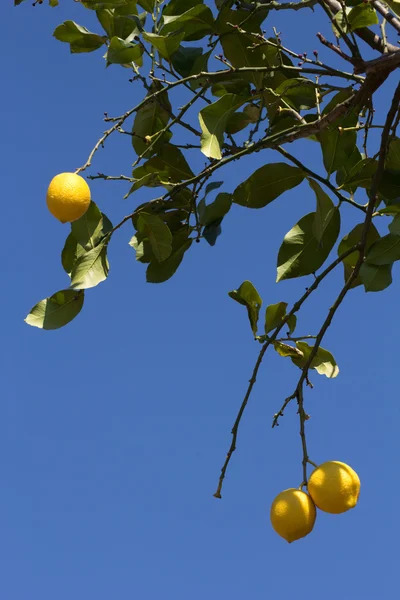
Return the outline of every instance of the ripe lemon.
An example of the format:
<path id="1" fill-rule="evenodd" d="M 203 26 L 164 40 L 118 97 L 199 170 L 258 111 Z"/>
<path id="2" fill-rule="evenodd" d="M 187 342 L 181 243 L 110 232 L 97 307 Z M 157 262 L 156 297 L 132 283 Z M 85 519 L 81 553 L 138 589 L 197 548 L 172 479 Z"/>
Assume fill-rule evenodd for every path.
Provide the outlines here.
<path id="1" fill-rule="evenodd" d="M 47 193 L 46 199 L 48 208 L 52 215 L 63 223 L 75 221 L 85 214 L 90 205 L 91 197 L 90 189 L 86 181 L 80 176 L 74 173 L 62 173 L 55 176 L 50 183 Z"/>
<path id="2" fill-rule="evenodd" d="M 321 510 L 333 514 L 340 514 L 356 506 L 360 491 L 360 480 L 356 472 L 349 466 L 343 462 L 335 461 L 330 461 L 319 465 L 312 473 L 308 482 L 308 491 L 315 504 Z"/>
<path id="3" fill-rule="evenodd" d="M 316 511 L 314 503 L 308 494 L 298 489 L 290 488 L 280 493 L 273 501 L 270 512 L 270 518 L 272 526 L 278 534 L 290 543 L 308 535 L 313 529 L 316 517 Z"/>

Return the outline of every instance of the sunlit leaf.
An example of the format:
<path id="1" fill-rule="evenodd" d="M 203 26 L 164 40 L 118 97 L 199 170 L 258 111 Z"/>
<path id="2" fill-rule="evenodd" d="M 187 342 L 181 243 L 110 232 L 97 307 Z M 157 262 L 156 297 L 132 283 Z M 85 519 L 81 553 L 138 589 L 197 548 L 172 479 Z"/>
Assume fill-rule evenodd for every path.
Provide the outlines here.
<path id="1" fill-rule="evenodd" d="M 99 48 L 105 44 L 106 38 L 92 32 L 72 21 L 66 21 L 55 29 L 53 34 L 56 39 L 60 41 L 69 43 L 71 53 L 80 53 L 91 52 Z"/>
<path id="2" fill-rule="evenodd" d="M 281 324 L 283 319 L 286 315 L 287 303 L 285 302 L 279 302 L 279 303 L 268 306 L 266 310 L 265 321 L 265 332 L 266 334 L 277 327 Z"/>
<path id="3" fill-rule="evenodd" d="M 256 336 L 259 314 L 262 304 L 262 299 L 257 290 L 251 282 L 246 280 L 241 285 L 237 290 L 229 291 L 229 296 L 237 302 L 245 306 L 246 306 L 251 327 L 254 336 Z"/>
<path id="4" fill-rule="evenodd" d="M 82 308 L 84 300 L 84 292 L 69 289 L 60 291 L 36 304 L 27 316 L 25 322 L 32 326 L 48 330 L 57 329 L 67 324 L 71 321 L 78 315 Z"/>
<path id="5" fill-rule="evenodd" d="M 278 254 L 277 273 L 277 281 L 298 277 L 311 274 L 318 270 L 324 263 L 337 239 L 340 228 L 340 213 L 336 208 L 326 227 L 321 240 L 316 239 L 314 232 L 314 226 L 316 213 L 311 213 L 303 217 L 286 235 L 281 246 Z"/>

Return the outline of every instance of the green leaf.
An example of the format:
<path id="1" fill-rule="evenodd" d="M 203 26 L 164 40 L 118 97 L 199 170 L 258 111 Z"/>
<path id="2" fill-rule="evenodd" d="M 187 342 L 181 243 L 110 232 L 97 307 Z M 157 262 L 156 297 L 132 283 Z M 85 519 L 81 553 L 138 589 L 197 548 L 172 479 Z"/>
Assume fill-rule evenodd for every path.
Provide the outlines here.
<path id="1" fill-rule="evenodd" d="M 132 134 L 132 144 L 137 155 L 141 155 L 147 151 L 148 157 L 158 152 L 162 146 L 168 140 L 165 134 L 149 149 L 150 142 L 147 140 L 162 130 L 167 124 L 169 120 L 171 112 L 171 106 L 169 101 L 167 92 L 166 91 L 159 94 L 157 97 L 150 100 L 138 110 L 133 125 Z M 153 82 L 146 97 L 152 96 L 154 93 L 163 89 L 162 85 L 158 82 Z"/>
<path id="2" fill-rule="evenodd" d="M 382 176 L 379 186 L 378 190 L 386 199 L 391 200 L 395 200 L 400 198 L 400 170 L 393 170 L 385 169 Z"/>
<path id="3" fill-rule="evenodd" d="M 75 262 L 85 253 L 85 249 L 79 244 L 71 232 L 67 238 L 63 249 L 61 257 L 62 265 L 66 273 L 70 275 L 73 269 Z"/>
<path id="4" fill-rule="evenodd" d="M 168 35 L 160 35 L 153 33 L 143 33 L 143 38 L 158 50 L 160 56 L 170 62 L 171 62 L 172 56 L 179 48 L 180 44 L 184 37 L 184 33 L 179 31 L 180 32 L 175 32 Z"/>
<path id="5" fill-rule="evenodd" d="M 233 202 L 237 204 L 251 208 L 261 208 L 267 205 L 279 196 L 284 192 L 293 188 L 300 184 L 304 178 L 304 172 L 297 167 L 291 166 L 285 163 L 270 163 L 258 169 L 246 180 L 239 185 L 234 192 L 233 197 Z"/>
<path id="6" fill-rule="evenodd" d="M 386 3 L 397 16 L 400 16 L 400 0 L 385 0 Z"/>
<path id="7" fill-rule="evenodd" d="M 226 94 L 212 104 L 208 105 L 199 112 L 199 121 L 202 132 L 201 141 L 201 150 L 204 155 L 210 158 L 221 159 L 222 155 L 221 149 L 224 142 L 224 132 L 228 121 L 230 117 L 238 108 L 244 104 L 245 100 L 242 96 L 238 96 L 233 94 Z"/>
<path id="8" fill-rule="evenodd" d="M 366 158 L 361 160 L 351 168 L 349 173 L 342 185 L 344 189 L 354 193 L 358 187 L 369 189 L 371 186 L 373 177 L 374 177 L 377 167 L 378 161 Z"/>
<path id="9" fill-rule="evenodd" d="M 378 24 L 379 20 L 375 10 L 369 3 L 363 3 L 356 6 L 349 12 L 348 17 L 348 22 L 352 31 L 361 28 L 367 27 Z"/>
<path id="10" fill-rule="evenodd" d="M 311 363 L 310 368 L 315 369 L 319 374 L 324 375 L 329 378 L 335 378 L 339 372 L 339 368 L 332 354 L 328 351 L 320 347 L 319 347 L 316 354 Z M 292 362 L 301 368 L 303 368 L 309 358 L 310 355 L 313 350 L 313 346 L 309 346 L 306 342 L 299 341 L 295 344 L 304 356 L 301 358 L 292 358 Z"/>
<path id="11" fill-rule="evenodd" d="M 88 209 L 84 215 L 79 219 L 71 223 L 71 233 L 78 243 L 86 250 L 93 249 L 104 237 L 107 234 L 111 231 L 112 225 L 108 218 L 101 212 L 96 204 L 92 200 Z"/>
<path id="12" fill-rule="evenodd" d="M 382 265 L 389 265 L 398 260 L 400 260 L 400 237 L 391 233 L 374 242 L 369 249 L 366 255 L 366 263 L 379 266 Z"/>
<path id="13" fill-rule="evenodd" d="M 172 64 L 174 68 L 181 76 L 185 78 L 193 74 L 193 69 L 196 62 L 199 58 L 203 56 L 203 49 L 200 47 L 195 47 L 193 48 L 180 46 L 174 54 L 172 58 Z"/>
<path id="14" fill-rule="evenodd" d="M 218 194 L 214 202 L 208 205 L 205 204 L 205 200 L 203 199 L 199 202 L 198 207 L 199 220 L 201 224 L 206 226 L 211 224 L 216 221 L 223 218 L 229 211 L 231 207 L 232 203 L 232 194 L 223 192 Z"/>
<path id="15" fill-rule="evenodd" d="M 364 227 L 364 223 L 360 223 L 353 228 L 347 235 L 345 235 L 339 244 L 338 249 L 338 256 L 350 249 L 361 241 L 362 233 Z M 354 251 L 343 260 L 344 268 L 344 279 L 347 281 L 354 269 L 359 257 L 359 251 Z M 376 240 L 380 239 L 380 235 L 374 225 L 371 222 L 368 232 L 366 242 L 366 252 Z M 356 287 L 362 283 L 359 275 L 352 283 L 351 288 Z"/>
<path id="16" fill-rule="evenodd" d="M 316 238 L 313 230 L 315 221 L 316 213 L 311 213 L 303 217 L 286 235 L 281 246 L 278 254 L 277 271 L 277 282 L 283 280 L 311 274 L 318 270 L 324 263 L 336 241 L 340 228 L 340 214 L 338 209 L 335 209 L 320 241 Z"/>
<path id="17" fill-rule="evenodd" d="M 359 275 L 360 282 L 364 285 L 365 292 L 377 292 L 386 289 L 392 282 L 392 264 L 387 264 L 379 266 L 370 264 L 364 262 L 360 268 Z"/>
<path id="18" fill-rule="evenodd" d="M 92 10 L 111 9 L 115 9 L 124 8 L 133 4 L 132 0 L 79 0 L 85 8 L 88 8 Z M 136 4 L 136 1 L 133 3 Z"/>
<path id="19" fill-rule="evenodd" d="M 274 342 L 274 348 L 277 353 L 281 356 L 284 357 L 296 358 L 301 359 L 303 355 L 301 351 L 295 347 L 292 346 L 288 344 L 286 344 L 282 342 Z"/>
<path id="20" fill-rule="evenodd" d="M 91 250 L 80 255 L 74 264 L 71 274 L 71 288 L 78 289 L 88 289 L 96 286 L 107 278 L 109 271 L 109 265 L 107 257 L 107 243 L 101 243 Z"/>
<path id="21" fill-rule="evenodd" d="M 133 62 L 141 67 L 143 63 L 142 56 L 144 51 L 142 45 L 127 42 L 117 37 L 113 37 L 110 42 L 106 56 L 107 66 L 110 64 L 116 64 L 129 66 Z"/>
<path id="22" fill-rule="evenodd" d="M 139 178 L 135 180 L 128 192 L 124 196 L 123 198 L 126 199 L 133 193 L 139 189 L 143 187 L 158 187 L 163 185 L 162 181 L 161 183 L 158 173 L 148 173 Z"/>
<path id="23" fill-rule="evenodd" d="M 254 34 L 261 34 L 260 24 L 267 11 L 257 11 L 254 16 L 249 18 L 249 12 L 241 10 L 233 10 L 226 8 L 219 13 L 217 20 L 218 33 L 223 34 L 220 39 L 224 55 L 235 68 L 245 67 L 266 66 L 276 66 L 271 64 L 270 56 L 278 54 L 275 48 L 269 48 L 265 45 L 254 48 Z M 241 78 L 250 82 L 258 91 L 262 86 L 264 73 L 250 72 L 241 74 Z M 251 32 L 251 34 L 244 34 L 234 30 L 227 24 L 237 25 L 242 24 L 241 28 Z"/>
<path id="24" fill-rule="evenodd" d="M 214 246 L 218 237 L 222 232 L 221 225 L 223 218 L 219 218 L 206 226 L 203 230 L 202 234 L 204 238 L 208 243 L 209 245 Z"/>
<path id="25" fill-rule="evenodd" d="M 351 155 L 348 159 L 346 163 L 341 166 L 336 173 L 336 182 L 338 186 L 342 186 L 343 184 L 348 178 L 353 167 L 362 160 L 362 156 L 358 148 L 355 147 Z"/>
<path id="26" fill-rule="evenodd" d="M 252 123 L 256 123 L 260 117 L 260 109 L 253 105 L 247 105 L 242 112 L 237 112 L 233 113 L 228 121 L 225 131 L 229 134 L 234 134 L 242 130 Z"/>
<path id="27" fill-rule="evenodd" d="M 145 10 L 150 13 L 152 13 L 154 9 L 156 2 L 156 0 L 138 0 L 138 4 Z"/>
<path id="28" fill-rule="evenodd" d="M 170 185 L 176 183 L 189 179 L 194 176 L 194 174 L 180 149 L 169 143 L 165 143 L 162 147 L 158 154 L 150 159 L 140 167 L 136 168 L 133 172 L 133 177 L 140 179 L 149 174 L 155 175 L 160 184 Z M 154 180 L 149 180 L 152 188 L 155 184 Z M 143 185 L 149 185 L 148 183 Z"/>
<path id="29" fill-rule="evenodd" d="M 334 218 L 335 212 L 337 210 L 330 198 L 316 181 L 310 178 L 308 182 L 311 188 L 315 192 L 317 205 L 313 227 L 313 232 L 316 239 L 320 242 L 332 218 Z"/>
<path id="30" fill-rule="evenodd" d="M 136 260 L 145 263 L 149 263 L 156 260 L 154 256 L 150 242 L 147 237 L 139 232 L 130 239 L 129 245 L 135 250 L 136 254 Z"/>
<path id="31" fill-rule="evenodd" d="M 297 323 L 297 318 L 294 314 L 290 316 L 286 324 L 288 327 L 290 335 L 291 334 L 293 333 L 296 327 Z"/>
<path id="32" fill-rule="evenodd" d="M 161 31 L 163 34 L 173 32 L 183 28 L 184 32 L 184 37 L 185 41 L 192 41 L 201 39 L 206 35 L 212 34 L 214 31 L 214 19 L 211 11 L 209 7 L 203 4 L 197 4 L 182 14 L 168 16 L 164 11 L 163 24 Z"/>
<path id="33" fill-rule="evenodd" d="M 281 325 L 282 321 L 286 315 L 287 303 L 285 302 L 280 302 L 276 304 L 269 305 L 266 310 L 265 321 L 265 331 L 266 335 L 270 331 Z"/>
<path id="34" fill-rule="evenodd" d="M 385 164 L 386 168 L 391 171 L 400 171 L 400 138 L 394 138 L 389 145 L 388 152 Z M 398 3 L 400 9 L 400 0 Z"/>
<path id="35" fill-rule="evenodd" d="M 284 80 L 275 90 L 277 95 L 282 98 L 293 108 L 298 111 L 303 110 L 307 110 L 316 107 L 316 91 L 319 87 L 316 83 L 305 78 L 293 78 Z"/>
<path id="36" fill-rule="evenodd" d="M 124 6 L 124 10 L 129 10 L 128 16 L 121 14 L 116 14 L 116 11 L 111 9 L 97 10 L 96 15 L 103 28 L 107 34 L 110 40 L 114 37 L 120 38 L 126 42 L 130 42 L 133 41 L 134 37 L 140 34 L 143 29 L 146 13 L 144 13 L 139 17 L 137 14 L 136 4 L 130 6 Z"/>
<path id="37" fill-rule="evenodd" d="M 262 299 L 257 290 L 251 282 L 246 280 L 241 285 L 237 290 L 229 292 L 230 297 L 240 304 L 246 306 L 251 328 L 255 337 L 257 333 L 257 325 L 260 311 L 262 304 Z"/>
<path id="38" fill-rule="evenodd" d="M 389 203 L 389 205 L 379 210 L 378 213 L 382 215 L 392 215 L 394 216 L 399 214 L 400 212 L 400 204 L 394 204 L 390 205 Z"/>
<path id="39" fill-rule="evenodd" d="M 390 224 L 389 225 L 389 229 L 390 233 L 395 235 L 400 236 L 400 214 L 397 214 Z M 400 211 L 400 205 L 398 205 L 399 207 L 399 213 Z"/>
<path id="40" fill-rule="evenodd" d="M 149 240 L 154 256 L 159 263 L 165 260 L 171 255 L 172 249 L 172 234 L 168 227 L 159 216 L 143 212 L 141 212 L 138 219 L 137 224 L 138 231 Z"/>
<path id="41" fill-rule="evenodd" d="M 32 326 L 48 330 L 57 329 L 67 324 L 71 321 L 78 315 L 82 308 L 84 300 L 84 292 L 69 289 L 60 291 L 36 304 L 27 316 L 25 322 Z"/>
<path id="42" fill-rule="evenodd" d="M 189 239 L 187 230 L 173 236 L 172 245 L 172 250 L 171 254 L 167 259 L 160 263 L 155 261 L 150 262 L 146 272 L 146 281 L 152 283 L 161 283 L 166 281 L 172 277 L 175 273 L 182 261 L 185 253 L 190 247 L 193 241 L 190 237 Z"/>
<path id="43" fill-rule="evenodd" d="M 346 164 L 354 151 L 357 139 L 357 134 L 355 130 L 341 132 L 340 128 L 356 127 L 358 120 L 358 115 L 353 111 L 345 117 L 337 120 L 329 127 L 317 136 L 320 142 L 323 156 L 323 161 L 328 174 L 329 175 L 333 173 Z M 339 104 L 349 99 L 354 94 L 353 89 L 349 88 L 336 94 L 323 110 L 323 115 L 327 114 Z"/>
<path id="44" fill-rule="evenodd" d="M 71 53 L 80 53 L 91 52 L 99 48 L 105 44 L 106 38 L 103 37 L 97 34 L 92 33 L 84 27 L 83 27 L 72 21 L 66 21 L 57 27 L 54 32 L 53 35 L 57 40 L 69 43 Z"/>

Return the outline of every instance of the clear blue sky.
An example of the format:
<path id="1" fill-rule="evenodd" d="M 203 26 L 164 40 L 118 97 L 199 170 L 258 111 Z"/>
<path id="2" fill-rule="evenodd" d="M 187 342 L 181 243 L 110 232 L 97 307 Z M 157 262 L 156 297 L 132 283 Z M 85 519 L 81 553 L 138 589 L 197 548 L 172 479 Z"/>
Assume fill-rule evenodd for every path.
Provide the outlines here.
<path id="1" fill-rule="evenodd" d="M 294 300 L 309 282 L 305 279 L 274 284 L 276 254 L 284 234 L 315 204 L 305 183 L 260 212 L 235 207 L 226 219 L 223 233 L 214 249 L 203 243 L 192 248 L 174 279 L 160 286 L 145 283 L 145 271 L 127 243 L 132 235 L 129 225 L 118 232 L 110 249 L 111 272 L 108 281 L 88 292 L 83 312 L 70 326 L 51 333 L 28 327 L 22 319 L 34 303 L 69 284 L 59 260 L 67 230 L 46 211 L 45 190 L 54 174 L 79 167 L 104 129 L 103 111 L 117 115 L 134 105 L 142 91 L 128 83 L 129 72 L 116 66 L 105 70 L 100 52 L 71 57 L 67 46 L 52 39 L 53 28 L 68 17 L 92 28 L 90 14 L 72 1 L 63 1 L 58 9 L 25 5 L 15 9 L 3 0 L 0 11 L 3 37 L 1 114 L 2 194 L 2 395 L 0 425 L 1 486 L 0 491 L 0 597 L 4 600 L 124 600 L 285 599 L 364 600 L 392 597 L 398 588 L 399 429 L 397 304 L 399 268 L 394 268 L 395 283 L 383 293 L 366 295 L 360 287 L 349 295 L 323 345 L 334 353 L 341 370 L 335 381 L 313 374 L 314 390 L 307 393 L 306 405 L 313 418 L 306 424 L 310 456 L 314 461 L 343 460 L 357 470 L 363 483 L 358 507 L 340 517 L 319 513 L 313 534 L 290 546 L 276 535 L 269 524 L 269 506 L 276 493 L 301 482 L 301 449 L 295 406 L 290 407 L 279 428 L 271 430 L 271 418 L 294 386 L 299 373 L 289 362 L 269 354 L 243 421 L 237 448 L 226 480 L 222 501 L 212 498 L 230 438 L 230 430 L 259 349 L 250 334 L 244 309 L 228 298 L 227 292 L 250 278 L 268 303 Z M 317 43 L 314 32 L 328 27 L 318 8 L 312 25 L 312 12 L 274 15 L 266 24 L 284 28 L 284 42 L 294 35 L 292 47 L 311 53 Z M 315 334 L 342 282 L 342 272 L 335 273 L 305 306 L 297 332 Z M 144 196 L 121 200 L 126 186 L 104 182 L 92 186 L 94 199 L 115 222 L 130 211 Z M 92 172 L 128 173 L 133 157 L 128 137 L 117 136 L 96 158 Z M 223 173 L 226 192 L 273 155 L 265 152 Z M 290 148 L 318 169 L 321 161 L 318 146 L 309 141 Z M 360 216 L 345 209 L 343 235 Z M 389 95 L 382 95 L 376 108 L 388 106 Z M 201 166 L 204 158 L 198 157 L 192 164 Z"/>

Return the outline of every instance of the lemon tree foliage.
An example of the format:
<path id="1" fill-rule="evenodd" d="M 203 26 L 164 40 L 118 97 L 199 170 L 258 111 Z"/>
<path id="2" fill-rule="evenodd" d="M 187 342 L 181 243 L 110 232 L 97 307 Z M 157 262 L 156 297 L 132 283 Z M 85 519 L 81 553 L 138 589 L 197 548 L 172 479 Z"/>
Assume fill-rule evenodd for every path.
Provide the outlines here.
<path id="1" fill-rule="evenodd" d="M 266 351 L 270 348 L 283 358 L 289 358 L 299 373 L 298 383 L 272 420 L 276 427 L 290 401 L 297 403 L 303 451 L 303 484 L 307 484 L 308 453 L 305 438 L 304 392 L 311 387 L 310 371 L 334 378 L 340 371 L 332 354 L 320 345 L 344 298 L 359 286 L 367 292 L 384 291 L 392 282 L 394 263 L 400 259 L 400 85 L 400 48 L 395 39 L 400 30 L 400 3 L 396 0 L 291 0 L 74 0 L 81 5 L 82 22 L 66 21 L 58 25 L 52 35 L 73 54 L 92 53 L 92 58 L 113 69 L 123 69 L 136 88 L 137 103 L 118 116 L 104 116 L 108 129 L 103 133 L 76 174 L 90 179 L 125 180 L 130 213 L 126 218 L 126 203 L 121 203 L 121 220 L 113 225 L 93 200 L 82 217 L 70 222 L 61 259 L 70 286 L 33 306 L 26 323 L 49 330 L 64 326 L 77 316 L 83 305 L 84 291 L 106 281 L 109 271 L 107 249 L 115 236 L 124 235 L 138 263 L 144 264 L 147 282 L 162 283 L 175 275 L 188 252 L 196 252 L 196 243 L 223 244 L 223 229 L 230 227 L 229 213 L 247 208 L 268 211 L 271 202 L 280 202 L 287 191 L 296 189 L 300 204 L 305 196 L 314 202 L 314 210 L 307 209 L 299 220 L 292 219 L 288 210 L 285 235 L 277 252 L 276 282 L 300 279 L 298 299 L 291 307 L 284 298 L 261 312 L 263 301 L 255 286 L 246 280 L 228 295 L 246 308 L 252 335 L 261 346 L 250 383 L 232 431 L 232 443 L 224 463 L 215 497 L 220 497 L 226 470 L 236 446 L 238 428 Z M 317 332 L 298 337 L 296 330 L 299 310 L 325 279 L 338 268 L 343 270 L 343 285 L 336 292 Z M 319 47 L 310 55 L 300 53 L 289 38 L 284 44 L 273 24 L 277 11 L 286 11 L 286 19 L 297 19 L 300 12 L 315 24 Z M 96 173 L 96 152 L 107 145 L 108 137 L 123 134 L 131 137 L 132 171 L 118 177 L 112 173 Z M 321 159 L 311 164 L 304 149 L 308 144 L 318 151 Z M 242 181 L 233 187 L 227 175 L 232 167 L 242 174 Z M 257 155 L 258 169 L 240 159 Z M 374 110 L 375 94 L 379 93 L 381 110 Z M 320 33 L 321 15 L 329 25 Z M 143 189 L 152 199 L 142 202 Z M 314 522 L 309 514 L 306 529 Z M 201 170 L 193 166 L 207 161 Z M 55 8 L 57 0 L 48 1 Z"/>

